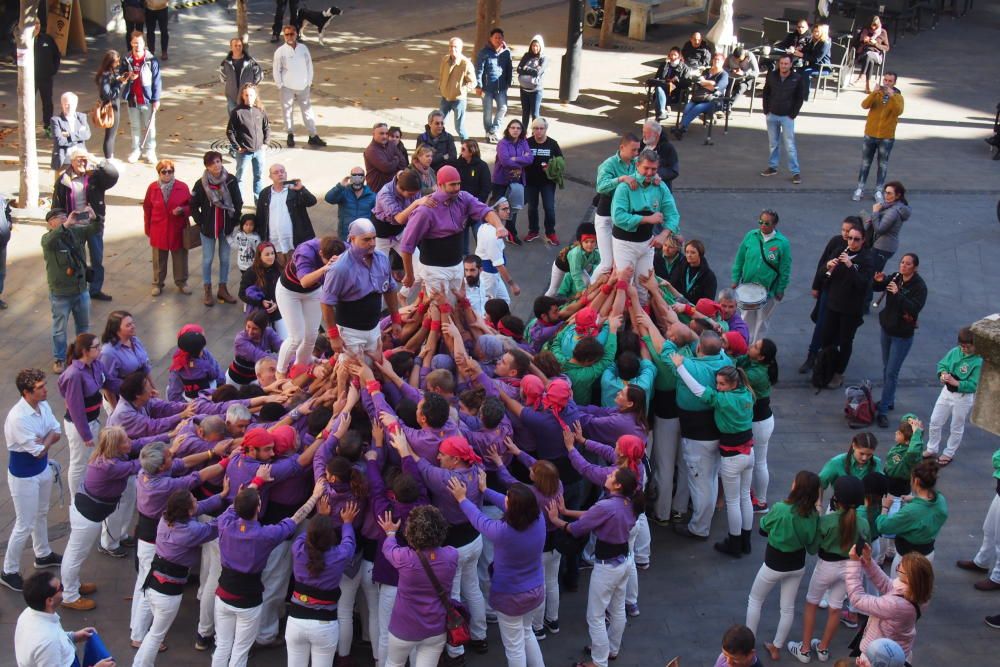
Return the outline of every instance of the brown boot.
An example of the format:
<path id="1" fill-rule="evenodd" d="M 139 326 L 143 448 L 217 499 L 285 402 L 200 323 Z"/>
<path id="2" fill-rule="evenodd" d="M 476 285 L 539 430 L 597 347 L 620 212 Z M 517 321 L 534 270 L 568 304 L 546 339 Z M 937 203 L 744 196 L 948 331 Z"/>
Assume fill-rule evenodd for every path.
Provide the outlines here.
<path id="1" fill-rule="evenodd" d="M 234 304 L 236 303 L 236 299 L 232 297 L 229 292 L 226 284 L 220 284 L 217 293 L 217 298 L 220 303 Z"/>
<path id="2" fill-rule="evenodd" d="M 208 307 L 214 307 L 214 301 L 212 293 L 212 285 L 209 283 L 204 284 L 204 289 L 203 304 Z"/>

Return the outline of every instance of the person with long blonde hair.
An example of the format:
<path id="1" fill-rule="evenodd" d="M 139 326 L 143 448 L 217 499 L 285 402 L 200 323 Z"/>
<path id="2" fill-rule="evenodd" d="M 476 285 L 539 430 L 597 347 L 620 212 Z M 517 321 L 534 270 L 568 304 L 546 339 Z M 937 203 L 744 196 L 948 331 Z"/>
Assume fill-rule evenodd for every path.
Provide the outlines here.
<path id="1" fill-rule="evenodd" d="M 260 99 L 256 84 L 248 82 L 241 85 L 239 93 L 239 103 L 230 114 L 226 133 L 232 149 L 236 151 L 236 179 L 242 189 L 242 178 L 248 162 L 252 164 L 253 174 L 252 188 L 255 201 L 263 187 L 263 179 L 266 147 L 270 139 L 270 126 L 268 118 Z"/>

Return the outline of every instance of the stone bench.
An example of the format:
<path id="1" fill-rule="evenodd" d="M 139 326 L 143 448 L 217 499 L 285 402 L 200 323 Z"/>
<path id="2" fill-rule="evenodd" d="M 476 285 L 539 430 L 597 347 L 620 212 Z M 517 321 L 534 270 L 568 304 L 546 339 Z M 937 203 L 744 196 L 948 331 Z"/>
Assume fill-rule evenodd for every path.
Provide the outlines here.
<path id="1" fill-rule="evenodd" d="M 617 6 L 630 11 L 629 29 L 628 38 L 639 40 L 645 40 L 647 27 L 651 24 L 661 24 L 677 18 L 704 13 L 704 24 L 708 25 L 711 0 L 618 0 Z"/>

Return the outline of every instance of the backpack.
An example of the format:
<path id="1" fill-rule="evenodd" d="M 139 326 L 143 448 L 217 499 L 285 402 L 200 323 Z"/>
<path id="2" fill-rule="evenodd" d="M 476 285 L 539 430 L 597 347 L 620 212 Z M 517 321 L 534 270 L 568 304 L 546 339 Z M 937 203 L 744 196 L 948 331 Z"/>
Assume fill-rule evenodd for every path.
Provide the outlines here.
<path id="1" fill-rule="evenodd" d="M 845 390 L 846 399 L 844 411 L 849 427 L 853 429 L 859 429 L 870 425 L 874 422 L 876 413 L 875 403 L 872 396 L 871 383 L 865 379 L 860 385 L 848 386 Z"/>
<path id="2" fill-rule="evenodd" d="M 836 347 L 824 347 L 818 352 L 813 366 L 811 380 L 812 386 L 819 390 L 826 388 L 836 373 L 837 351 Z"/>

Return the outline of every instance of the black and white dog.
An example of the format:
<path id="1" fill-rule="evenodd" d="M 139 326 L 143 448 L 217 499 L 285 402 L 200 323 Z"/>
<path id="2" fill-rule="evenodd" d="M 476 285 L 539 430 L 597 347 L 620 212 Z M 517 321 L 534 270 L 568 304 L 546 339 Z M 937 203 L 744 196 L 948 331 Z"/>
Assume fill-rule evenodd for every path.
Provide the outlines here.
<path id="1" fill-rule="evenodd" d="M 304 33 L 304 29 L 307 23 L 312 25 L 318 30 L 318 40 L 321 45 L 325 44 L 323 38 L 324 29 L 332 17 L 340 15 L 343 11 L 335 6 L 331 6 L 324 10 L 320 11 L 303 8 L 298 9 L 297 16 L 297 21 L 300 27 L 300 34 Z"/>

